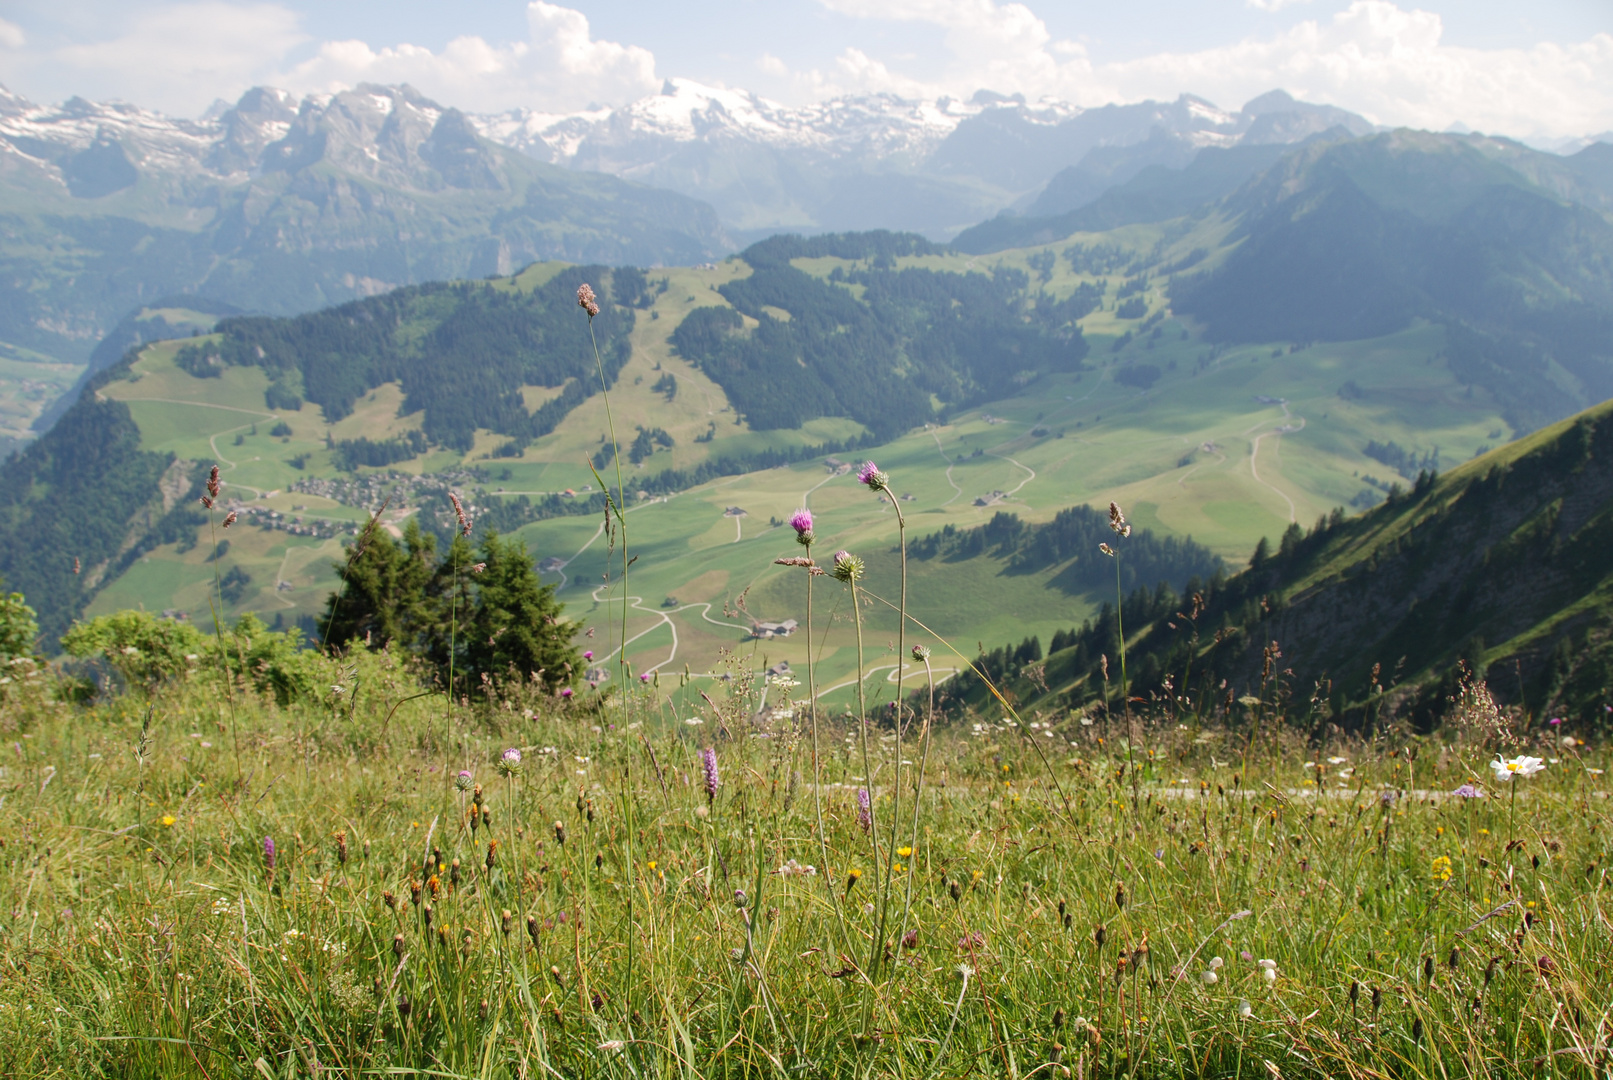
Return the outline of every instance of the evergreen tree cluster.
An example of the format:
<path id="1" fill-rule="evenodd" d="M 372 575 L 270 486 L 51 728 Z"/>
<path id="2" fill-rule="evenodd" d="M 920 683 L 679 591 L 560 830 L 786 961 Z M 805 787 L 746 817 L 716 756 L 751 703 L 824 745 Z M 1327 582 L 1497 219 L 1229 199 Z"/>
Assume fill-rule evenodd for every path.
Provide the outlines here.
<path id="1" fill-rule="evenodd" d="M 453 694 L 480 694 L 484 687 L 507 681 L 536 682 L 553 691 L 574 684 L 583 664 L 561 605 L 554 597 L 555 586 L 542 584 L 523 543 L 488 530 L 475 546 L 456 534 L 439 558 L 437 539 L 411 521 L 400 543 L 382 530 L 371 530 L 346 562 L 336 566 L 341 583 L 328 599 L 322 621 L 325 647 L 358 646 L 403 650 L 419 656 Z"/>
<path id="2" fill-rule="evenodd" d="M 1115 587 L 1115 563 L 1100 552 L 1099 545 L 1113 539 L 1106 515 L 1084 505 L 1063 509 L 1049 522 L 1030 525 L 1011 512 L 998 511 L 986 524 L 968 530 L 949 525 L 910 544 L 909 555 L 920 560 L 940 558 L 953 562 L 984 555 L 1007 561 L 1007 573 L 1033 573 L 1068 562 L 1050 584 L 1069 595 Z M 1184 583 L 1196 577 L 1208 578 L 1222 570 L 1221 560 L 1206 547 L 1189 538 L 1161 537 L 1145 529 L 1135 529 L 1126 543 L 1119 569 L 1123 588 L 1134 589 L 1146 582 Z"/>
<path id="3" fill-rule="evenodd" d="M 471 448 L 477 428 L 509 436 L 515 452 L 553 429 L 569 412 L 600 389 L 588 319 L 575 310 L 575 291 L 585 280 L 596 285 L 603 309 L 593 323 L 609 383 L 629 357 L 634 311 L 612 297 L 615 278 L 626 282 L 636 303 L 646 291 L 642 271 L 572 266 L 529 292 L 517 292 L 480 282 L 439 283 L 410 287 L 293 318 L 233 317 L 218 323 L 219 340 L 185 346 L 175 359 L 193 374 L 217 373 L 224 365 L 261 366 L 272 380 L 266 399 L 273 409 L 304 398 L 320 406 L 331 423 L 349 415 L 359 398 L 383 383 L 395 381 L 403 386 L 405 413 L 423 411 L 423 438 L 458 451 Z M 532 413 L 527 412 L 521 387 L 561 388 L 561 393 Z M 362 456 L 371 450 L 354 447 L 353 453 Z"/>
<path id="4" fill-rule="evenodd" d="M 896 265 L 896 257 L 931 253 L 934 249 L 923 239 L 888 232 L 811 238 L 777 237 L 755 244 L 742 254 L 754 272 L 718 290 L 733 307 L 703 307 L 691 312 L 671 337 L 675 348 L 719 384 L 753 428 L 793 428 L 819 416 L 849 416 L 884 440 L 933 418 L 932 397 L 946 404 L 963 404 L 1009 393 L 1026 373 L 1079 370 L 1089 347 L 1076 323 L 1097 302 L 1085 294 L 1059 304 L 1034 299 L 1023 271 L 957 274 Z M 849 271 L 837 266 L 826 282 L 792 265 L 791 259 L 830 256 L 860 261 Z"/>
<path id="5" fill-rule="evenodd" d="M 379 468 L 409 460 L 426 452 L 430 443 L 421 430 L 411 430 L 403 436 L 384 440 L 372 440 L 362 437 L 351 440 L 339 440 L 332 443 L 333 463 L 342 471 L 354 471 L 361 466 Z"/>

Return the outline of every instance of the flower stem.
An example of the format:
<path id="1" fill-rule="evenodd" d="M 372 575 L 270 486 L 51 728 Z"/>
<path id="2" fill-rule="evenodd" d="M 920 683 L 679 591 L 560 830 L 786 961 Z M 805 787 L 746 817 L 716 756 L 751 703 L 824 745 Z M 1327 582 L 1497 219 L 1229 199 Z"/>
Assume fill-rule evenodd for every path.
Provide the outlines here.
<path id="1" fill-rule="evenodd" d="M 922 733 L 923 745 L 912 813 L 912 825 L 910 845 L 912 862 L 909 867 L 901 928 L 898 943 L 906 937 L 912 901 L 914 879 L 917 873 L 916 864 L 919 848 L 918 841 L 922 791 L 927 768 L 934 712 L 934 686 L 933 671 L 927 654 L 924 659 L 929 701 Z"/>
<path id="2" fill-rule="evenodd" d="M 1121 581 L 1120 556 L 1117 548 L 1114 557 L 1116 572 L 1117 594 L 1116 614 L 1121 672 L 1120 689 L 1127 726 L 1127 763 L 1132 782 L 1134 818 L 1139 811 L 1140 795 L 1140 779 L 1137 773 L 1133 758 L 1135 739 L 1135 726 L 1129 703 L 1129 687 L 1126 664 L 1126 642 L 1123 620 L 1123 591 Z"/>
<path id="3" fill-rule="evenodd" d="M 896 663 L 894 771 L 892 783 L 893 800 L 887 862 L 881 886 L 878 921 L 875 936 L 876 956 L 883 957 L 883 941 L 887 918 L 897 843 L 900 812 L 902 748 L 901 740 L 902 724 L 902 687 L 906 656 L 905 647 L 906 600 L 907 592 L 907 563 L 905 545 L 905 521 L 894 493 L 887 485 L 883 490 L 896 514 L 898 522 L 901 565 L 898 636 Z"/>
<path id="4" fill-rule="evenodd" d="M 630 599 L 628 595 L 628 569 L 630 564 L 625 516 L 625 495 L 620 461 L 621 455 L 614 424 L 607 383 L 594 329 L 593 316 L 589 315 L 588 324 L 590 339 L 594 354 L 607 416 L 607 427 L 611 441 L 617 484 L 615 514 L 621 539 L 622 590 L 621 642 L 618 654 L 618 678 L 622 704 L 623 731 L 628 723 L 628 671 L 626 653 Z"/>

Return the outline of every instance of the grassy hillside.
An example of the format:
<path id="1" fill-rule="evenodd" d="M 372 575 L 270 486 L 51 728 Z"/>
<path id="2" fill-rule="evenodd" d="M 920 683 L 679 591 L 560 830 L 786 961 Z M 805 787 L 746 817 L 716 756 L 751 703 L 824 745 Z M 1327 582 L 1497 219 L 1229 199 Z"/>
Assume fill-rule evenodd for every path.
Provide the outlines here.
<path id="1" fill-rule="evenodd" d="M 1486 680 L 1497 697 L 1537 717 L 1572 716 L 1597 725 L 1605 724 L 1613 656 L 1613 406 L 1607 403 L 1433 478 L 1430 474 L 1388 503 L 1358 518 L 1325 518 L 1309 531 L 1293 526 L 1274 547 L 1262 544 L 1242 574 L 1203 586 L 1196 609 L 1192 597 L 1135 594 L 1125 607 L 1133 689 L 1167 711 L 1219 709 L 1250 694 L 1273 702 L 1280 693 L 1311 699 L 1311 722 L 1342 718 L 1357 725 L 1396 715 L 1420 722 L 1445 709 L 1455 691 L 1461 664 Z M 1092 704 L 1103 692 L 1097 657 L 1105 653 L 1118 680 L 1119 640 L 1111 613 L 1071 632 L 1031 680 L 1007 662 L 997 668 L 1013 692 L 1060 707 Z M 984 686 L 958 684 L 957 703 L 988 703 Z"/>
<path id="2" fill-rule="evenodd" d="M 1190 537 L 1239 566 L 1259 539 L 1342 506 L 1354 510 L 1381 500 L 1409 462 L 1454 465 L 1512 436 L 1492 395 L 1462 385 L 1444 361 L 1446 328 L 1425 322 L 1381 338 L 1347 343 L 1216 345 L 1168 310 L 1176 266 L 1218 245 L 1214 220 L 1186 234 L 1146 225 L 983 258 L 925 248 L 906 254 L 798 252 L 784 264 L 808 281 L 864 304 L 872 281 L 900 281 L 907 272 L 1018 283 L 1025 310 L 1096 304 L 1075 322 L 1088 353 L 1074 369 L 1041 369 L 990 392 L 961 383 L 950 407 L 937 397 L 929 424 L 883 439 L 852 416 L 821 415 L 794 429 L 757 430 L 700 361 L 672 344 L 690 312 L 733 309 L 728 297 L 755 272 L 746 260 L 653 273 L 629 328 L 610 399 L 630 495 L 631 595 L 629 656 L 637 671 L 721 673 L 724 664 L 804 663 L 804 634 L 763 643 L 748 639 L 749 615 L 766 621 L 805 617 L 804 584 L 771 560 L 796 550 L 781 522 L 801 504 L 813 507 L 825 550 L 846 546 L 870 559 L 869 592 L 893 601 L 898 590 L 894 516 L 825 459 L 872 456 L 893 475 L 914 543 L 949 526 L 966 531 L 1006 512 L 1033 526 L 1071 506 L 1121 500 L 1139 526 L 1169 537 Z M 551 430 L 514 447 L 509 431 L 470 427 L 453 446 L 429 437 L 427 451 L 381 467 L 340 468 L 339 447 L 361 440 L 401 447 L 422 434 L 432 405 L 413 411 L 403 382 L 370 380 L 330 415 L 310 401 L 268 403 L 280 371 L 271 363 L 199 365 L 224 339 L 214 336 L 153 345 L 99 383 L 100 398 L 123 404 L 147 451 L 172 457 L 187 478 L 215 460 L 246 517 L 221 558 L 193 518 L 183 539 L 137 530 L 123 569 L 86 590 L 69 565 L 0 567 L 28 595 L 62 595 L 64 606 L 44 602 L 46 628 L 60 628 L 84 602 L 91 614 L 129 606 L 182 611 L 205 623 L 210 583 L 233 574 L 224 606 L 287 624 L 313 619 L 332 585 L 342 537 L 392 491 L 387 524 L 398 530 L 412 513 L 444 530 L 447 489 L 464 492 L 481 522 L 516 532 L 540 558 L 560 560 L 548 575 L 601 660 L 618 645 L 607 611 L 595 460 L 609 477 L 604 398 L 583 396 Z M 913 614 L 971 656 L 980 642 L 1041 640 L 1095 615 L 1107 591 L 1067 587 L 1080 553 L 1028 567 L 997 546 L 910 563 Z M 854 669 L 853 630 L 837 586 L 819 588 L 815 614 L 823 637 L 825 679 L 845 701 Z M 585 328 L 552 263 L 486 284 L 529 305 L 540 296 Z M 877 601 L 866 613 L 872 694 L 888 699 L 895 617 Z M 528 416 L 536 416 L 559 388 L 517 387 Z M 46 570 L 78 590 L 56 594 L 32 584 Z M 895 335 L 899 354 L 926 331 L 921 321 Z M 787 328 L 794 315 L 778 306 L 760 313 Z M 461 292 L 415 292 L 415 304 Z M 349 310 L 383 310 L 380 297 Z M 642 454 L 627 457 L 642 428 Z"/>

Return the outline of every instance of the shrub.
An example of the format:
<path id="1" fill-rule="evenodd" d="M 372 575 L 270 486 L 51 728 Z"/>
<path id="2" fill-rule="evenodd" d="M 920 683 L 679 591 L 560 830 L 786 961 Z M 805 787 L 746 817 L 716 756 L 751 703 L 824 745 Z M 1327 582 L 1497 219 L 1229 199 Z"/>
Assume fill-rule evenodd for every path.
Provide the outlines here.
<path id="1" fill-rule="evenodd" d="M 82 658 L 101 656 L 131 685 L 151 687 L 182 674 L 200 659 L 204 642 L 201 632 L 192 624 L 139 611 L 127 610 L 76 623 L 62 636 L 62 648 L 71 656 Z"/>
<path id="2" fill-rule="evenodd" d="M 25 603 L 24 598 L 19 592 L 0 596 L 0 658 L 6 659 L 33 655 L 39 630 L 35 611 Z"/>

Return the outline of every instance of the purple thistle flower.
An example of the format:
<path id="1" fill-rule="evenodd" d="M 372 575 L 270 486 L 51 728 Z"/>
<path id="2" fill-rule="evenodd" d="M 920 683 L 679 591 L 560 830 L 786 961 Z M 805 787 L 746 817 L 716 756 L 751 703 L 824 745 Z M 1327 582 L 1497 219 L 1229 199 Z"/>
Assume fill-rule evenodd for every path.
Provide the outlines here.
<path id="1" fill-rule="evenodd" d="M 803 508 L 793 513 L 789 520 L 789 524 L 796 532 L 799 538 L 807 538 L 802 542 L 809 542 L 812 536 L 813 528 L 813 518 L 809 509 Z"/>
<path id="2" fill-rule="evenodd" d="M 573 696 L 574 691 L 569 687 L 563 687 L 560 692 L 560 696 L 563 698 L 569 698 Z"/>
<path id="3" fill-rule="evenodd" d="M 857 475 L 858 481 L 874 491 L 882 491 L 888 486 L 889 478 L 887 474 L 880 470 L 874 462 L 866 461 L 860 469 Z"/>
<path id="4" fill-rule="evenodd" d="M 704 788 L 709 801 L 714 800 L 720 783 L 716 753 L 713 748 L 708 747 L 702 751 L 702 761 L 704 776 Z"/>
<path id="5" fill-rule="evenodd" d="M 1465 799 L 1480 798 L 1484 797 L 1483 793 L 1471 783 L 1464 783 L 1456 789 L 1452 791 L 1451 795 Z"/>
<path id="6" fill-rule="evenodd" d="M 498 764 L 498 769 L 501 774 L 507 777 L 519 771 L 522 760 L 522 754 L 518 748 L 510 747 L 503 752 Z"/>
<path id="7" fill-rule="evenodd" d="M 858 807 L 858 823 L 866 833 L 871 830 L 873 822 L 872 818 L 871 797 L 869 791 L 865 788 L 859 788 L 857 793 Z"/>
<path id="8" fill-rule="evenodd" d="M 276 849 L 275 844 L 271 837 L 266 836 L 263 841 L 263 845 L 266 864 L 266 868 L 271 872 L 274 870 L 276 857 Z"/>
<path id="9" fill-rule="evenodd" d="M 454 786 L 460 791 L 465 791 L 471 789 L 473 782 L 473 774 L 468 770 L 460 770 L 454 781 Z"/>

